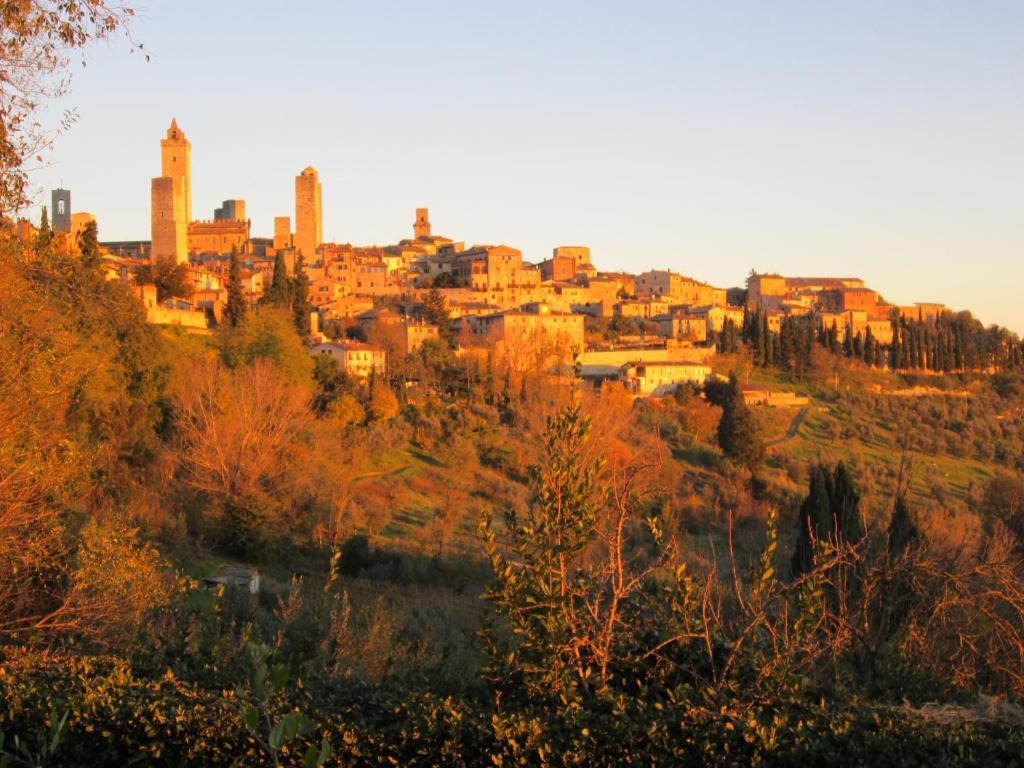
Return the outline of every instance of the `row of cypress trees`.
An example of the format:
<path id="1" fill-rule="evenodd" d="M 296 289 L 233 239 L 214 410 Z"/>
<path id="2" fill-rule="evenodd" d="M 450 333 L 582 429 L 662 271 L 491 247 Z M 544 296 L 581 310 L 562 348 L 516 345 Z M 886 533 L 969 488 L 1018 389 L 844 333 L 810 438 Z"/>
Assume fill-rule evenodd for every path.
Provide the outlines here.
<path id="1" fill-rule="evenodd" d="M 805 373 L 811 366 L 813 341 L 831 353 L 862 361 L 869 365 L 897 370 L 923 370 L 947 373 L 970 371 L 997 371 L 1024 368 L 1024 343 L 1007 329 L 997 326 L 986 328 L 967 312 L 939 316 L 932 324 L 896 316 L 891 319 L 892 343 L 884 344 L 878 340 L 870 327 L 855 334 L 846 333 L 842 343 L 838 326 L 823 324 L 812 315 L 782 317 L 778 331 L 771 330 L 767 311 L 759 309 L 745 313 L 741 338 L 751 350 L 754 365 L 761 367 L 771 367 L 798 374 Z M 720 351 L 736 351 L 724 327 L 717 340 Z"/>
<path id="2" fill-rule="evenodd" d="M 309 335 L 309 320 L 311 309 L 309 297 L 310 282 L 306 272 L 304 259 L 301 254 L 296 256 L 293 276 L 288 276 L 287 267 L 283 253 L 278 252 L 275 258 L 272 281 L 260 302 L 267 306 L 274 306 L 286 309 L 291 312 L 297 333 L 304 337 Z M 228 281 L 227 286 L 228 296 L 225 311 L 225 317 L 232 327 L 236 327 L 244 321 L 248 308 L 241 277 L 241 261 L 237 248 L 233 247 L 230 256 Z"/>

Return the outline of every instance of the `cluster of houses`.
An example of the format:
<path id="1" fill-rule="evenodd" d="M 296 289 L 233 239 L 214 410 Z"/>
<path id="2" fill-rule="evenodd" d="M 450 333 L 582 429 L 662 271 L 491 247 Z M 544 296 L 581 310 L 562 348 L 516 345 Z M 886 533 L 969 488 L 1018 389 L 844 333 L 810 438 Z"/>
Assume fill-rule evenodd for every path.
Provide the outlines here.
<path id="1" fill-rule="evenodd" d="M 276 261 L 282 261 L 293 275 L 300 262 L 309 282 L 311 353 L 332 355 L 349 374 L 364 378 L 387 368 L 387 352 L 406 356 L 440 335 L 440 328 L 423 321 L 421 313 L 406 314 L 390 307 L 416 308 L 434 291 L 443 296 L 460 347 L 484 347 L 509 359 L 546 350 L 560 363 L 572 365 L 582 376 L 595 379 L 618 378 L 635 395 L 663 394 L 684 382 L 703 382 L 710 374 L 717 336 L 728 323 L 740 329 L 749 310 L 763 311 L 770 329 L 779 330 L 783 316 L 814 313 L 823 327 L 835 327 L 841 335 L 871 332 L 880 344 L 890 343 L 893 311 L 926 322 L 946 310 L 936 303 L 893 308 L 856 278 L 789 278 L 773 274 L 751 274 L 745 291 L 727 291 L 669 270 L 650 270 L 637 274 L 600 271 L 594 266 L 588 246 L 559 246 L 541 263 L 527 263 L 518 249 L 505 245 L 469 244 L 433 234 L 427 208 L 416 209 L 412 236 L 393 245 L 368 247 L 322 242 L 321 185 L 315 168 L 305 168 L 295 179 L 295 232 L 289 216 L 275 217 L 273 238 L 252 237 L 244 200 L 225 200 L 209 220 L 191 221 L 190 143 L 174 120 L 161 144 L 162 172 L 152 183 L 152 236 L 149 241 L 101 242 L 107 278 L 128 283 L 144 305 L 149 321 L 203 334 L 222 322 L 227 300 L 231 253 L 241 261 L 241 287 L 248 302 L 255 306 L 271 283 Z M 158 299 L 156 286 L 137 281 L 139 265 L 167 262 L 184 266 L 193 284 L 189 296 Z M 84 222 L 95 220 L 88 214 L 71 214 L 69 190 L 53 190 L 54 233 L 72 253 Z M 586 318 L 642 329 L 642 336 L 587 350 Z M 359 326 L 367 340 L 388 338 L 387 350 L 380 344 L 337 339 L 337 329 Z M 34 229 L 24 221 L 12 226 L 17 236 L 27 239 Z"/>

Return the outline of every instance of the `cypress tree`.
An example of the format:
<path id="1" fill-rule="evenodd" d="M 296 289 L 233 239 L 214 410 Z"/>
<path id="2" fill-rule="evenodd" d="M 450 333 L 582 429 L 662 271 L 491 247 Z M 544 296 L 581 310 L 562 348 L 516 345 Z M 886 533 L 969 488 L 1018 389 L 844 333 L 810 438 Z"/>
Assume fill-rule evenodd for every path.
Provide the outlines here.
<path id="1" fill-rule="evenodd" d="M 841 461 L 836 466 L 834 477 L 833 511 L 836 521 L 836 531 L 841 540 L 851 543 L 859 542 L 863 536 L 863 524 L 860 513 L 860 496 L 853 479 L 847 468 L 845 462 Z"/>
<path id="2" fill-rule="evenodd" d="M 831 518 L 831 505 L 829 487 L 830 480 L 824 465 L 817 465 L 810 472 L 808 494 L 800 505 L 799 516 L 800 529 L 795 550 L 791 562 L 791 573 L 796 577 L 812 570 L 814 562 L 815 541 L 819 538 L 819 531 L 828 528 Z"/>
<path id="3" fill-rule="evenodd" d="M 756 423 L 754 415 L 744 401 L 737 378 L 733 372 L 730 377 L 723 405 L 723 410 L 717 431 L 718 442 L 725 455 L 741 465 L 753 470 L 763 462 L 765 455 L 765 446 Z"/>
<path id="4" fill-rule="evenodd" d="M 304 338 L 310 334 L 310 318 L 311 308 L 309 300 L 309 287 L 310 283 L 305 268 L 304 258 L 300 253 L 296 258 L 295 262 L 294 277 L 291 284 L 291 290 L 292 308 L 295 326 L 299 335 Z"/>
<path id="5" fill-rule="evenodd" d="M 894 371 L 899 370 L 902 366 L 902 358 L 900 324 L 895 318 L 892 322 L 892 340 L 890 352 L 890 363 L 891 367 Z"/>
<path id="6" fill-rule="evenodd" d="M 99 249 L 96 221 L 94 220 L 88 222 L 79 234 L 78 239 L 78 246 L 81 256 L 81 260 L 84 267 L 88 270 L 98 270 L 102 261 Z"/>
<path id="7" fill-rule="evenodd" d="M 227 287 L 227 301 L 225 309 L 225 317 L 232 327 L 237 327 L 243 323 L 247 310 L 247 304 L 241 281 L 241 273 L 239 256 L 237 247 L 233 246 L 230 255 L 228 282 Z"/>
<path id="8" fill-rule="evenodd" d="M 868 326 L 865 334 L 863 350 L 863 358 L 866 363 L 873 366 L 875 362 L 875 349 L 876 345 L 873 333 L 871 327 Z"/>
<path id="9" fill-rule="evenodd" d="M 891 559 L 898 559 L 912 546 L 919 540 L 919 532 L 914 522 L 905 498 L 905 494 L 901 493 L 896 499 L 888 531 L 888 548 Z"/>
<path id="10" fill-rule="evenodd" d="M 284 255 L 282 251 L 278 251 L 275 257 L 271 286 L 266 292 L 264 299 L 268 303 L 284 307 L 291 307 L 291 287 Z"/>
<path id="11" fill-rule="evenodd" d="M 791 563 L 791 570 L 794 576 L 799 576 L 813 569 L 816 541 L 828 541 L 834 544 L 855 544 L 863 538 L 864 531 L 860 513 L 860 495 L 844 462 L 840 461 L 832 472 L 823 463 L 814 468 L 809 479 L 809 492 L 801 506 L 799 515 L 800 531 Z"/>

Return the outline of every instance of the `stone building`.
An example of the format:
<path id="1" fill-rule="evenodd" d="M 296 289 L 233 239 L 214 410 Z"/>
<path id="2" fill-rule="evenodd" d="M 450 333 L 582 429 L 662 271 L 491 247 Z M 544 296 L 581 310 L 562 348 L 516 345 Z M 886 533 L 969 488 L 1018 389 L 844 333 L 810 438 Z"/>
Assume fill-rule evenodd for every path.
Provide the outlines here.
<path id="1" fill-rule="evenodd" d="M 636 294 L 643 296 L 656 296 L 667 299 L 673 304 L 693 306 L 706 305 L 724 306 L 726 302 L 726 291 L 676 273 L 671 270 L 651 270 L 637 275 L 635 284 Z"/>
<path id="2" fill-rule="evenodd" d="M 583 246 L 560 246 L 553 249 L 553 259 L 567 258 L 572 259 L 574 273 L 579 272 L 585 272 L 593 269 L 591 258 L 591 251 L 589 247 Z"/>
<path id="3" fill-rule="evenodd" d="M 913 322 L 922 322 L 932 324 L 941 316 L 950 311 L 944 304 L 938 303 L 916 303 L 911 306 L 901 306 L 896 308 L 901 316 Z"/>
<path id="4" fill-rule="evenodd" d="M 524 284 L 524 271 L 521 251 L 507 246 L 476 246 L 455 254 L 451 272 L 456 280 L 462 285 L 478 291 L 501 291 Z M 540 282 L 535 270 L 536 281 Z"/>
<path id="5" fill-rule="evenodd" d="M 247 253 L 250 232 L 250 222 L 246 220 L 215 219 L 211 221 L 200 221 L 190 222 L 188 226 L 188 254 L 217 255 L 229 255 L 234 247 L 240 253 Z"/>
<path id="6" fill-rule="evenodd" d="M 673 393 L 683 383 L 702 384 L 712 375 L 710 366 L 667 360 L 669 361 L 658 361 L 630 362 L 619 368 L 618 377 L 627 391 L 639 396 L 660 396 Z"/>
<path id="7" fill-rule="evenodd" d="M 317 247 L 323 242 L 322 229 L 322 191 L 316 170 L 308 166 L 295 180 L 295 197 L 296 217 L 293 243 L 298 253 L 302 254 L 307 262 L 313 262 Z"/>
<path id="8" fill-rule="evenodd" d="M 641 300 L 622 300 L 616 303 L 613 308 L 613 315 L 617 317 L 643 319 L 649 319 L 666 314 L 669 309 L 669 302 L 655 299 L 645 299 Z"/>
<path id="9" fill-rule="evenodd" d="M 458 320 L 458 328 L 467 328 L 476 335 L 486 336 L 491 343 L 507 347 L 536 348 L 547 341 L 566 350 L 574 350 L 578 353 L 584 351 L 584 315 L 552 311 L 544 304 L 532 304 L 517 310 L 510 310 L 484 315 L 468 315 Z"/>
<path id="10" fill-rule="evenodd" d="M 549 259 L 541 262 L 538 266 L 542 281 L 553 281 L 557 282 L 574 280 L 576 273 L 576 263 L 572 256 L 568 255 L 556 255 Z"/>
<path id="11" fill-rule="evenodd" d="M 707 341 L 708 335 L 708 325 L 704 319 L 680 311 L 676 311 L 669 314 L 661 315 L 652 319 L 659 324 L 660 329 L 659 334 L 667 338 L 698 343 Z"/>

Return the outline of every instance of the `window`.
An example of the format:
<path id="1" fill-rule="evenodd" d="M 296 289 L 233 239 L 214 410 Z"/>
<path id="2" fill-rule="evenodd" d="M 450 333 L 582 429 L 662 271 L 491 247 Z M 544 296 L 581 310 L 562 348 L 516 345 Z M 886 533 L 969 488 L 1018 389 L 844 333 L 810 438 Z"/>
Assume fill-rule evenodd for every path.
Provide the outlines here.
<path id="1" fill-rule="evenodd" d="M 57 203 L 57 212 L 60 216 L 65 214 L 65 200 L 61 199 Z"/>

